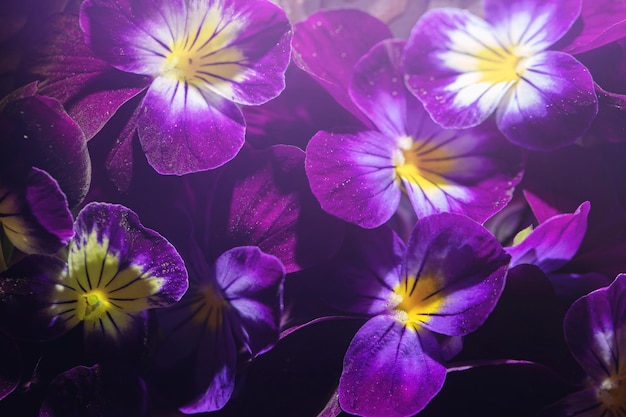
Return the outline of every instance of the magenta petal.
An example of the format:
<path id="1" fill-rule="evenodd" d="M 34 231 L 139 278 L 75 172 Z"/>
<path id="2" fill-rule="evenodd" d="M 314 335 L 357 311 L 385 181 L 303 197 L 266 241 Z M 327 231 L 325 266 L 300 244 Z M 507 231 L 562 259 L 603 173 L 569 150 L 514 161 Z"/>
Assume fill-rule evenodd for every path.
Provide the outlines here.
<path id="1" fill-rule="evenodd" d="M 571 352 L 574 357 L 596 384 L 600 384 L 609 378 L 622 378 L 625 373 L 623 354 L 626 348 L 626 274 L 619 274 L 610 286 L 595 291 L 574 302 L 566 314 L 564 322 L 564 335 Z"/>
<path id="2" fill-rule="evenodd" d="M 394 151 L 397 147 L 393 139 L 374 131 L 363 131 L 355 133 L 334 133 L 321 131 L 317 133 L 309 142 L 306 153 L 306 170 L 312 190 L 324 210 L 342 219 L 366 228 L 378 227 L 389 220 L 398 207 L 401 195 L 400 185 L 397 181 L 392 159 Z"/>
<path id="3" fill-rule="evenodd" d="M 499 33 L 505 34 L 506 38 L 513 44 L 519 44 L 532 45 L 541 49 L 545 49 L 560 39 L 570 28 L 580 13 L 582 0 L 554 0 L 548 1 L 526 0 L 509 0 L 505 1 L 493 0 L 486 0 L 484 4 L 485 12 L 484 16 L 485 20 L 492 24 Z"/>
<path id="4" fill-rule="evenodd" d="M 309 188 L 304 168 L 304 152 L 296 147 L 278 145 L 262 151 L 243 150 L 238 157 L 226 166 L 222 172 L 213 195 L 211 212 L 201 210 L 195 221 L 199 231 L 208 231 L 198 239 L 212 255 L 211 259 L 215 259 L 222 253 L 236 246 L 258 246 L 263 252 L 276 256 L 284 264 L 286 272 L 293 272 L 325 262 L 335 254 L 342 242 L 344 230 L 343 224 L 322 210 Z M 202 190 L 207 183 L 199 183 Z M 205 229 L 200 226 L 208 223 Z"/>
<path id="5" fill-rule="evenodd" d="M 158 173 L 181 175 L 216 168 L 231 160 L 238 153 L 244 142 L 245 123 L 241 111 L 235 104 L 209 92 L 202 91 L 186 84 L 160 77 L 151 84 L 142 105 L 142 111 L 137 121 L 139 137 L 148 161 Z"/>
<path id="6" fill-rule="evenodd" d="M 622 2 L 611 0 L 584 0 L 582 3 L 582 9 L 578 20 L 570 31 L 562 40 L 558 45 L 559 50 L 572 54 L 579 54 L 597 48 L 624 37 L 626 30 L 626 8 Z"/>
<path id="7" fill-rule="evenodd" d="M 367 124 L 367 120 L 352 102 L 348 95 L 348 87 L 352 74 L 354 63 L 376 43 L 392 36 L 388 27 L 381 21 L 364 12 L 357 10 L 323 10 L 312 14 L 305 20 L 295 25 L 293 43 L 293 60 L 298 67 L 312 75 L 339 103 Z"/>
<path id="8" fill-rule="evenodd" d="M 130 117 L 124 125 L 107 157 L 105 166 L 108 176 L 118 189 L 123 192 L 128 190 L 132 182 L 134 164 L 133 159 L 133 142 L 137 134 L 137 120 L 142 109 L 140 106 L 136 106 Z"/>
<path id="9" fill-rule="evenodd" d="M 578 250 L 587 229 L 587 219 L 590 208 L 589 202 L 584 202 L 573 214 L 563 214 L 553 217 L 542 223 L 525 238 L 522 242 L 515 246 L 507 249 L 507 253 L 512 256 L 511 267 L 521 264 L 532 264 L 538 266 L 546 274 L 554 272 L 570 260 Z"/>
<path id="10" fill-rule="evenodd" d="M 406 417 L 411 416 L 423 409 L 442 387 L 446 376 L 446 367 L 440 363 L 438 342 L 429 331 L 417 332 L 407 328 L 390 316 L 380 315 L 371 319 L 357 332 L 346 353 L 339 385 L 339 401 L 342 409 L 349 413 L 367 417 Z"/>
<path id="11" fill-rule="evenodd" d="M 56 98 L 63 103 L 68 113 L 80 126 L 88 140 L 92 139 L 110 119 L 122 105 L 145 89 L 151 81 L 150 77 L 123 73 L 113 68 L 109 64 L 98 58 L 94 54 L 84 42 L 77 15 L 67 13 L 52 16 L 45 21 L 41 30 L 36 36 L 40 41 L 34 43 L 35 61 L 30 65 L 29 70 L 44 81 L 40 85 L 40 94 Z"/>
<path id="12" fill-rule="evenodd" d="M 107 364 L 97 364 L 91 367 L 78 366 L 70 369 L 55 377 L 48 388 L 38 416 L 43 417 L 63 417 L 74 416 L 91 417 L 108 416 L 131 417 L 144 416 L 147 411 L 147 393 L 144 381 L 129 367 L 118 363 L 111 363 Z"/>
<path id="13" fill-rule="evenodd" d="M 282 312 L 282 290 L 284 275 L 284 268 L 281 263 L 276 257 L 263 253 L 256 247 L 238 247 L 230 250 L 219 257 L 216 262 L 216 277 L 224 296 L 234 310 L 234 327 L 241 330 L 244 345 L 253 356 L 263 353 L 271 348 L 278 340 L 280 329 L 280 320 Z"/>
<path id="14" fill-rule="evenodd" d="M 397 138 L 413 131 L 415 124 L 413 114 L 421 109 L 422 105 L 412 94 L 407 91 L 403 81 L 404 77 L 401 62 L 405 41 L 395 40 L 385 40 L 378 43 L 356 63 L 349 90 L 350 96 L 359 109 L 372 120 L 378 129 L 384 134 Z"/>
<path id="15" fill-rule="evenodd" d="M 404 279 L 417 278 L 416 291 L 425 288 L 428 292 L 418 296 L 424 300 L 435 298 L 439 304 L 420 325 L 435 332 L 451 336 L 464 335 L 477 329 L 487 318 L 495 306 L 504 287 L 506 270 L 510 259 L 494 236 L 483 227 L 464 216 L 446 213 L 425 217 L 419 220 L 412 233 L 408 244 L 407 253 L 402 275 Z M 419 286 L 420 280 L 427 280 L 423 286 Z"/>
<path id="16" fill-rule="evenodd" d="M 527 69 L 522 78 L 499 107 L 496 115 L 498 127 L 510 141 L 520 146 L 534 150 L 552 150 L 572 144 L 584 134 L 590 126 L 598 111 L 598 104 L 591 76 L 586 68 L 570 55 L 555 51 L 547 51 L 528 58 Z"/>

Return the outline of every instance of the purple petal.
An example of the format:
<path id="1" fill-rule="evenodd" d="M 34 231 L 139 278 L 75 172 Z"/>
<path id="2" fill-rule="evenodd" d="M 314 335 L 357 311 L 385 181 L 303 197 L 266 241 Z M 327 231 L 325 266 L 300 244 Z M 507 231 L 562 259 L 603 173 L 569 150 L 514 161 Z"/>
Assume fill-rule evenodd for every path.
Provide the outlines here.
<path id="1" fill-rule="evenodd" d="M 393 139 L 374 131 L 363 131 L 355 133 L 334 133 L 321 131 L 317 133 L 309 142 L 306 152 L 306 171 L 312 191 L 325 211 L 342 219 L 366 228 L 375 228 L 386 222 L 396 210 L 399 204 L 401 193 L 400 185 L 397 181 L 393 161 L 394 151 L 397 147 Z"/>
<path id="2" fill-rule="evenodd" d="M 35 60 L 28 69 L 44 81 L 40 86 L 40 94 L 54 97 L 63 103 L 69 115 L 79 124 L 88 140 L 95 136 L 123 104 L 145 89 L 150 83 L 149 77 L 126 74 L 114 69 L 108 64 L 95 56 L 93 52 L 85 45 L 77 16 L 69 13 L 49 16 L 34 36 L 39 40 L 34 43 Z"/>
<path id="3" fill-rule="evenodd" d="M 205 92 L 187 84 L 175 82 L 160 76 L 152 83 L 142 104 L 142 111 L 137 121 L 137 126 L 141 143 L 149 162 L 158 173 L 181 175 L 216 168 L 231 160 L 238 153 L 244 142 L 245 121 L 240 110 L 235 104 L 209 92 Z"/>
<path id="4" fill-rule="evenodd" d="M 305 20 L 296 24 L 294 28 L 293 49 L 293 60 L 298 67 L 312 75 L 343 106 L 364 122 L 369 123 L 348 96 L 348 87 L 352 74 L 354 63 L 376 43 L 392 36 L 390 30 L 384 23 L 364 12 L 356 10 L 323 10 L 312 14 Z"/>
<path id="5" fill-rule="evenodd" d="M 137 123 L 142 107 L 138 105 L 133 112 L 128 120 L 124 125 L 107 157 L 105 165 L 108 176 L 115 185 L 119 191 L 125 192 L 129 190 L 133 176 L 133 145 L 137 132 Z"/>
<path id="6" fill-rule="evenodd" d="M 577 252 L 587 229 L 587 219 L 590 208 L 589 202 L 584 202 L 573 214 L 563 214 L 553 217 L 542 223 L 535 229 L 521 242 L 515 246 L 507 249 L 507 253 L 512 257 L 510 267 L 522 264 L 534 264 L 547 274 L 555 271 L 569 261 Z"/>
<path id="7" fill-rule="evenodd" d="M 68 243 L 73 234 L 73 219 L 68 207 L 66 197 L 60 189 L 57 182 L 44 171 L 32 167 L 25 178 L 16 180 L 7 175 L 0 175 L 0 219 L 5 235 L 13 245 L 21 251 L 30 254 L 35 253 L 53 255 Z"/>
<path id="8" fill-rule="evenodd" d="M 511 142 L 526 148 L 536 150 L 551 150 L 572 144 L 584 134 L 597 114 L 598 105 L 591 76 L 585 67 L 569 55 L 555 51 L 548 51 L 536 55 L 527 59 L 525 72 L 520 82 L 512 89 L 511 93 L 498 109 L 496 116 L 498 127 Z"/>
<path id="9" fill-rule="evenodd" d="M 217 329 L 213 334 L 205 329 L 197 345 L 197 357 L 193 369 L 196 389 L 200 388 L 204 391 L 192 401 L 179 408 L 183 413 L 192 414 L 220 410 L 229 401 L 233 391 L 235 382 L 236 358 L 236 347 L 230 324 L 225 324 Z"/>
<path id="10" fill-rule="evenodd" d="M 164 56 L 168 51 L 168 45 L 179 35 L 186 17 L 187 7 L 182 0 L 167 1 L 161 0 L 149 2 L 126 0 L 117 1 L 113 0 L 87 0 L 81 4 L 80 19 L 80 26 L 84 33 L 85 43 L 102 59 L 109 64 L 123 71 L 154 76 L 160 72 Z"/>
<path id="11" fill-rule="evenodd" d="M 626 372 L 624 357 L 620 357 L 626 346 L 626 274 L 620 274 L 610 286 L 595 291 L 574 302 L 566 314 L 564 321 L 564 333 L 566 341 L 572 354 L 598 387 L 606 381 L 622 379 Z"/>
<path id="12" fill-rule="evenodd" d="M 512 45 L 532 45 L 538 49 L 546 49 L 562 37 L 570 28 L 581 12 L 581 0 L 557 0 L 546 2 L 531 0 L 513 0 L 504 2 L 496 0 L 486 0 L 484 5 L 485 11 L 485 20 L 493 25 L 497 32 L 504 35 Z"/>
<path id="13" fill-rule="evenodd" d="M 440 363 L 438 343 L 429 331 L 415 331 L 402 325 L 392 317 L 381 315 L 371 319 L 357 332 L 346 353 L 339 385 L 339 401 L 342 409 L 348 413 L 371 417 L 406 417 L 411 416 L 423 409 L 442 387 L 446 376 L 445 366 Z"/>
<path id="14" fill-rule="evenodd" d="M 55 377 L 49 385 L 39 413 L 39 417 L 62 417 L 75 416 L 92 417 L 105 416 L 134 417 L 146 415 L 147 409 L 147 393 L 144 381 L 129 367 L 115 363 L 97 364 L 91 367 L 78 366 L 70 369 Z"/>
<path id="15" fill-rule="evenodd" d="M 66 196 L 71 208 L 75 207 L 85 197 L 90 185 L 91 165 L 85 138 L 79 126 L 71 119 L 57 100 L 52 98 L 25 93 L 25 96 L 15 100 L 3 100 L 0 104 L 3 120 L 4 137 L 0 145 L 0 164 L 5 169 L 10 167 L 33 166 L 45 171 L 56 180 Z"/>
<path id="16" fill-rule="evenodd" d="M 606 0 L 584 0 L 582 3 L 582 8 L 580 16 L 570 32 L 566 35 L 558 45 L 558 49 L 571 54 L 579 54 L 597 48 L 624 37 L 626 29 L 626 9 L 622 3 L 618 1 Z"/>
<path id="17" fill-rule="evenodd" d="M 257 246 L 264 252 L 275 256 L 284 264 L 286 272 L 294 272 L 326 261 L 336 253 L 343 238 L 343 224 L 322 211 L 310 191 L 304 168 L 304 152 L 294 147 L 284 146 L 275 146 L 262 151 L 245 151 L 225 167 L 215 190 L 211 195 L 213 206 L 210 211 L 200 209 L 198 217 L 194 218 L 195 225 L 202 234 L 198 242 L 212 254 L 211 259 L 215 259 L 222 253 L 236 246 Z M 206 183 L 198 183 L 199 189 L 206 187 Z"/>
<path id="18" fill-rule="evenodd" d="M 261 104 L 279 95 L 285 87 L 285 79 L 284 75 L 290 60 L 291 26 L 283 10 L 269 1 L 256 0 L 239 2 L 232 10 L 224 11 L 223 21 L 225 22 L 218 37 L 214 42 L 225 38 L 222 42 L 228 42 L 228 46 L 214 54 L 210 68 L 215 71 L 215 78 L 223 78 L 223 82 L 210 83 L 207 87 L 223 97 L 240 104 L 253 105 Z"/>
<path id="19" fill-rule="evenodd" d="M 159 391 L 179 404 L 185 404 L 179 409 L 185 413 L 196 413 L 221 409 L 230 399 L 234 387 L 237 347 L 235 343 L 234 332 L 233 314 L 228 311 L 230 307 L 215 283 L 206 263 L 201 269 L 205 272 L 203 276 L 194 276 L 194 284 L 180 302 L 169 308 L 157 311 L 157 315 L 163 336 L 159 343 L 154 361 L 156 374 L 153 382 Z"/>
<path id="20" fill-rule="evenodd" d="M 406 313 L 407 317 L 402 318 L 409 324 L 418 328 L 422 326 L 435 332 L 453 336 L 466 334 L 475 330 L 484 322 L 495 306 L 503 289 L 506 270 L 510 259 L 495 238 L 483 227 L 463 216 L 443 213 L 421 219 L 414 229 L 409 241 L 401 280 L 394 290 L 400 296 L 401 302 L 394 308 L 400 313 Z"/>
<path id="21" fill-rule="evenodd" d="M 280 331 L 280 322 L 282 311 L 282 289 L 284 277 L 284 268 L 281 263 L 276 257 L 263 253 L 256 247 L 240 247 L 229 250 L 217 259 L 215 268 L 217 281 L 222 289 L 224 297 L 234 310 L 234 326 L 241 329 L 242 341 L 252 356 L 256 356 L 268 350 L 277 343 Z"/>
<path id="22" fill-rule="evenodd" d="M 589 214 L 587 232 L 579 250 L 574 258 L 567 266 L 568 271 L 577 273 L 598 272 L 612 278 L 624 270 L 624 254 L 625 245 L 624 234 L 626 223 L 619 190 L 621 163 L 620 156 L 624 151 L 622 144 L 601 147 L 589 147 L 571 146 L 555 152 L 545 153 L 534 153 L 527 159 L 524 188 L 530 191 L 539 198 L 556 213 L 572 213 L 583 201 L 590 201 L 592 208 Z"/>
<path id="23" fill-rule="evenodd" d="M 400 137 L 413 130 L 414 122 L 412 124 L 414 110 L 418 110 L 423 106 L 406 89 L 403 82 L 403 72 L 401 66 L 401 58 L 405 41 L 388 39 L 378 43 L 355 64 L 353 77 L 349 87 L 350 96 L 359 109 L 370 119 L 383 134 L 393 137 Z"/>
<path id="24" fill-rule="evenodd" d="M 402 262 L 406 249 L 404 242 L 388 227 L 384 226 L 376 229 L 366 230 L 356 227 L 349 228 L 341 250 L 332 261 L 315 274 L 315 286 L 321 293 L 318 298 L 340 311 L 370 316 L 387 312 L 390 306 L 390 297 L 399 280 Z"/>

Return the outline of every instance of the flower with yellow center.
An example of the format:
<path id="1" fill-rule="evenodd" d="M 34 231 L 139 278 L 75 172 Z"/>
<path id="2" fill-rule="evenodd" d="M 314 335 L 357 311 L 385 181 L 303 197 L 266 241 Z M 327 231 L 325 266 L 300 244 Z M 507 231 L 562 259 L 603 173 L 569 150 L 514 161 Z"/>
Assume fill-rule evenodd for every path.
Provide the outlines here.
<path id="1" fill-rule="evenodd" d="M 336 271 L 327 280 L 335 285 L 332 290 L 339 301 L 335 307 L 371 317 L 356 333 L 344 357 L 344 365 L 339 385 L 339 401 L 342 409 L 352 414 L 364 416 L 411 416 L 423 409 L 442 387 L 446 373 L 445 358 L 458 353 L 455 347 L 446 347 L 450 338 L 466 335 L 480 326 L 493 309 L 503 288 L 505 274 L 509 258 L 495 238 L 486 229 L 464 216 L 442 213 L 420 219 L 413 230 L 406 247 L 395 234 L 383 228 L 372 231 L 358 231 L 347 237 L 345 260 L 332 268 Z"/>
<path id="2" fill-rule="evenodd" d="M 140 140 L 149 162 L 159 173 L 180 175 L 217 168 L 233 158 L 244 144 L 245 121 L 239 105 L 259 105 L 276 97 L 285 87 L 284 75 L 290 58 L 291 26 L 283 10 L 268 0 L 237 1 L 233 0 L 86 0 L 82 3 L 80 19 L 86 42 L 97 56 L 121 71 L 143 75 L 152 80 L 137 113 L 136 124 Z"/>
<path id="3" fill-rule="evenodd" d="M 116 345 L 124 344 L 124 337 L 134 333 L 142 320 L 141 313 L 150 308 L 163 307 L 174 303 L 180 299 L 187 289 L 187 274 L 182 260 L 172 245 L 155 232 L 142 226 L 135 214 L 123 206 L 100 203 L 89 203 L 79 214 L 74 225 L 75 235 L 70 243 L 67 267 L 57 280 L 50 298 L 51 304 L 48 314 L 52 315 L 57 323 L 61 322 L 67 330 L 83 322 L 86 337 L 111 341 Z"/>
<path id="4" fill-rule="evenodd" d="M 532 0 L 518 1 L 484 0 L 484 19 L 460 9 L 443 8 L 426 12 L 416 24 L 407 43 L 404 56 L 408 87 L 423 104 L 434 121 L 445 128 L 465 128 L 479 125 L 493 114 L 498 128 L 508 140 L 517 145 L 534 150 L 552 150 L 572 144 L 586 132 L 598 112 L 598 103 L 592 78 L 588 70 L 571 55 L 551 49 L 573 25 L 581 11 L 581 0 L 556 0 L 550 1 Z"/>

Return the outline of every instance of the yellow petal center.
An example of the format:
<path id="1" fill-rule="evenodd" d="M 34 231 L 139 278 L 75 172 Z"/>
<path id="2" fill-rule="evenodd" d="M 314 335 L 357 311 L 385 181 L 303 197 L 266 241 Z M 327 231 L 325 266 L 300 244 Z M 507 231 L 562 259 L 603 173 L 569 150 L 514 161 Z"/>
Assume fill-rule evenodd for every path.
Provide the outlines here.
<path id="1" fill-rule="evenodd" d="M 394 290 L 393 300 L 395 317 L 406 326 L 416 330 L 429 321 L 440 309 L 443 303 L 443 297 L 439 291 L 437 278 L 427 275 L 416 278 L 411 276 L 401 282 Z"/>
<path id="2" fill-rule="evenodd" d="M 442 147 L 434 147 L 426 145 L 420 141 L 414 141 L 410 136 L 405 136 L 398 139 L 398 148 L 393 158 L 393 163 L 395 167 L 396 179 L 399 183 L 402 179 L 417 185 L 424 190 L 441 187 L 449 182 L 442 176 L 451 170 L 453 161 Z"/>
<path id="3" fill-rule="evenodd" d="M 523 76 L 526 70 L 526 58 L 528 54 L 520 48 L 510 48 L 494 47 L 492 48 L 486 48 L 476 54 L 477 62 L 477 69 L 481 74 L 480 82 L 487 82 L 493 84 L 511 82 L 518 82 Z"/>
<path id="4" fill-rule="evenodd" d="M 193 319 L 197 323 L 207 327 L 212 331 L 216 330 L 224 324 L 224 310 L 230 307 L 229 303 L 224 299 L 219 289 L 216 289 L 210 285 L 202 289 L 197 290 L 195 294 L 196 299 L 192 305 L 191 310 L 195 312 Z"/>
<path id="5" fill-rule="evenodd" d="M 160 70 L 160 75 L 181 82 L 195 86 L 210 84 L 219 84 L 227 82 L 238 81 L 244 68 L 245 58 L 241 51 L 231 45 L 238 35 L 241 28 L 235 20 L 224 23 L 219 9 L 214 8 L 201 19 L 196 16 L 189 16 L 187 34 L 181 39 L 175 39 L 170 46 Z"/>

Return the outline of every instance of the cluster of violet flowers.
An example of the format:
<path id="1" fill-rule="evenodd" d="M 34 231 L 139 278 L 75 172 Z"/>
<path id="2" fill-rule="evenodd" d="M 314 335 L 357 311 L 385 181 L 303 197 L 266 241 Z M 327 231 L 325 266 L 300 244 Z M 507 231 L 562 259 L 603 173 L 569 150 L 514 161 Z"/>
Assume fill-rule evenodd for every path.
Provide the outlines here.
<path id="1" fill-rule="evenodd" d="M 626 416 L 626 3 L 612 0 L 483 0 L 481 16 L 455 7 L 432 8 L 420 16 L 406 39 L 394 37 L 387 23 L 359 9 L 318 10 L 301 21 L 290 21 L 281 6 L 266 0 L 80 0 L 60 2 L 32 1 L 0 6 L 13 23 L 0 36 L 1 51 L 18 51 L 20 59 L 1 74 L 0 123 L 0 415 L 54 417 L 85 416 L 171 417 L 197 414 L 223 416 L 402 417 L 419 416 Z"/>

